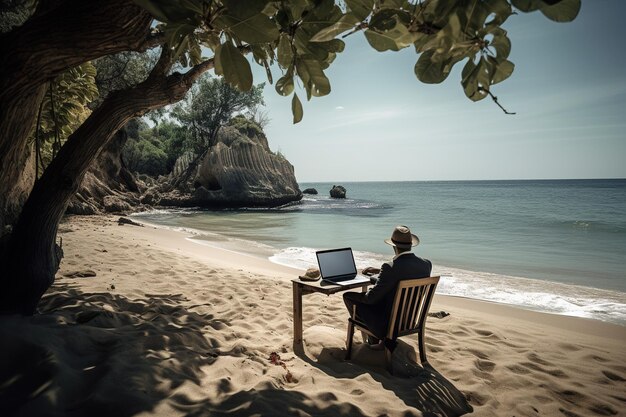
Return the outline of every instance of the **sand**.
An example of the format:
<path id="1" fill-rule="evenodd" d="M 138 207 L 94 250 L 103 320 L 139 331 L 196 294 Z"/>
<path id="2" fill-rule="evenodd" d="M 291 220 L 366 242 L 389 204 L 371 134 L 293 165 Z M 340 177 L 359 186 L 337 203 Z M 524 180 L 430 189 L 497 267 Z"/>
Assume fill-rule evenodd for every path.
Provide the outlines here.
<path id="1" fill-rule="evenodd" d="M 443 319 L 428 318 L 425 344 L 431 367 L 416 365 L 417 337 L 404 337 L 393 356 L 394 376 L 385 371 L 383 353 L 370 350 L 357 336 L 352 361 L 344 361 L 347 314 L 340 295 L 312 295 L 304 297 L 304 349 L 294 352 L 292 341 L 292 279 L 302 272 L 258 258 L 192 242 L 183 233 L 151 227 L 118 226 L 116 217 L 70 217 L 59 227 L 65 255 L 55 283 L 44 297 L 35 317 L 0 317 L 0 416 L 283 416 L 453 416 L 471 412 L 478 416 L 565 416 L 626 415 L 626 327 L 589 320 L 545 314 L 461 298 L 436 296 L 430 311 L 445 311 L 451 314 Z M 269 359 L 274 351 L 280 358 Z"/>

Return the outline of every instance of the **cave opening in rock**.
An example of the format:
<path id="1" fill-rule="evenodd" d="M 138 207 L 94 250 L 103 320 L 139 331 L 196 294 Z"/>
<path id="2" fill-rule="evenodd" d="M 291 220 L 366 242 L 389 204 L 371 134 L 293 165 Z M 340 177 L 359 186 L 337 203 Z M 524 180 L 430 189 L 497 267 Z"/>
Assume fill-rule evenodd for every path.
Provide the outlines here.
<path id="1" fill-rule="evenodd" d="M 218 191 L 222 189 L 222 187 L 218 180 L 215 176 L 211 175 L 210 176 L 203 178 L 203 182 L 197 181 L 196 181 L 194 185 L 196 189 L 197 188 L 201 186 L 203 186 L 207 189 L 211 191 Z"/>

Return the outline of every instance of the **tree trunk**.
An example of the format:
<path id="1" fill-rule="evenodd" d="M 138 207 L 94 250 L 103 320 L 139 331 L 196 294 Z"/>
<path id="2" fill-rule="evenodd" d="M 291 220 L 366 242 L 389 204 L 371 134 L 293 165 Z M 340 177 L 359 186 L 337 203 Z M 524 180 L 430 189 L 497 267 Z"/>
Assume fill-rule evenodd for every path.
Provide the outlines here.
<path id="1" fill-rule="evenodd" d="M 152 18 L 149 13 L 129 0 L 67 0 L 58 2 L 47 11 L 39 10 L 23 25 L 7 33 L 0 34 L 0 54 L 3 60 L 0 73 L 0 233 L 5 224 L 12 224 L 16 219 L 32 185 L 19 181 L 26 162 L 28 137 L 33 127 L 38 107 L 45 92 L 45 83 L 68 69 L 102 56 L 128 50 L 144 50 L 154 43 L 149 37 Z"/>
<path id="2" fill-rule="evenodd" d="M 146 81 L 132 88 L 111 93 L 105 100 L 70 137 L 35 185 L 23 208 L 18 222 L 12 233 L 4 259 L 0 259 L 0 268 L 5 269 L 1 276 L 0 313 L 32 314 L 40 298 L 53 282 L 60 261 L 55 250 L 55 242 L 59 223 L 72 196 L 76 193 L 89 166 L 115 133 L 131 119 L 142 115 L 151 110 L 181 100 L 196 79 L 214 65 L 212 60 L 206 61 L 183 75 L 176 73 L 169 76 L 164 75 L 169 67 L 169 52 L 162 52 L 162 58 Z"/>

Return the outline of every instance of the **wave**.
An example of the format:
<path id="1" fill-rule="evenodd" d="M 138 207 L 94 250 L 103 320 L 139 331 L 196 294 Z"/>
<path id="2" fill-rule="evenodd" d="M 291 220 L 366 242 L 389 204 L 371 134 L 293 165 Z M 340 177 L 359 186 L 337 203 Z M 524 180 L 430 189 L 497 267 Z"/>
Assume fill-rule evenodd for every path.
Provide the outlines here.
<path id="1" fill-rule="evenodd" d="M 335 214 L 347 211 L 357 214 L 370 210 L 384 210 L 393 208 L 392 206 L 369 200 L 348 198 L 344 199 L 339 199 L 327 197 L 304 197 L 299 203 L 286 207 L 280 209 L 286 211 L 325 212 L 331 212 Z"/>
<path id="2" fill-rule="evenodd" d="M 626 296 L 622 292 L 598 289 L 568 284 L 557 283 L 534 279 L 483 272 L 465 270 L 436 265 L 433 269 L 433 275 L 440 275 L 441 279 L 437 292 L 444 295 L 457 296 L 511 305 L 531 310 L 578 317 L 595 319 L 622 325 L 626 325 Z M 301 269 L 317 267 L 315 253 L 316 249 L 307 247 L 292 247 L 280 250 L 269 258 L 274 263 Z M 355 261 L 358 269 L 370 266 L 378 267 L 384 262 L 389 260 L 388 256 L 370 252 L 354 251 Z"/>

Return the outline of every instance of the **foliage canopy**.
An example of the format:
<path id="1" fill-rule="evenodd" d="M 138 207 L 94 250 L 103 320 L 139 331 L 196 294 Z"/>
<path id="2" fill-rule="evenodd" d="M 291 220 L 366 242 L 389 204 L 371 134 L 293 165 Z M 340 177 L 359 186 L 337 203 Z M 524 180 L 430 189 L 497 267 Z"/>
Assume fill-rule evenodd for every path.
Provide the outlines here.
<path id="1" fill-rule="evenodd" d="M 580 0 L 347 0 L 337 3 L 332 0 L 303 0 L 281 1 L 257 0 L 134 0 L 162 23 L 157 27 L 163 31 L 175 57 L 184 65 L 202 62 L 201 47 L 210 48 L 214 53 L 215 71 L 230 84 L 244 91 L 252 87 L 252 70 L 243 53 L 251 52 L 254 62 L 265 67 L 269 83 L 274 83 L 270 66 L 276 62 L 283 73 L 274 86 L 283 97 L 293 94 L 292 107 L 295 124 L 302 119 L 302 104 L 294 91 L 294 83 L 300 79 L 308 98 L 330 94 L 331 86 L 325 72 L 338 54 L 344 50 L 345 42 L 337 37 L 362 31 L 369 44 L 377 51 L 395 51 L 412 46 L 419 56 L 414 68 L 415 76 L 423 83 L 440 83 L 447 78 L 455 64 L 464 61 L 461 83 L 466 96 L 473 101 L 481 100 L 491 94 L 491 87 L 511 76 L 515 66 L 508 58 L 512 45 L 502 25 L 515 11 L 526 12 L 540 11 L 549 19 L 560 22 L 573 21 L 580 9 Z"/>

